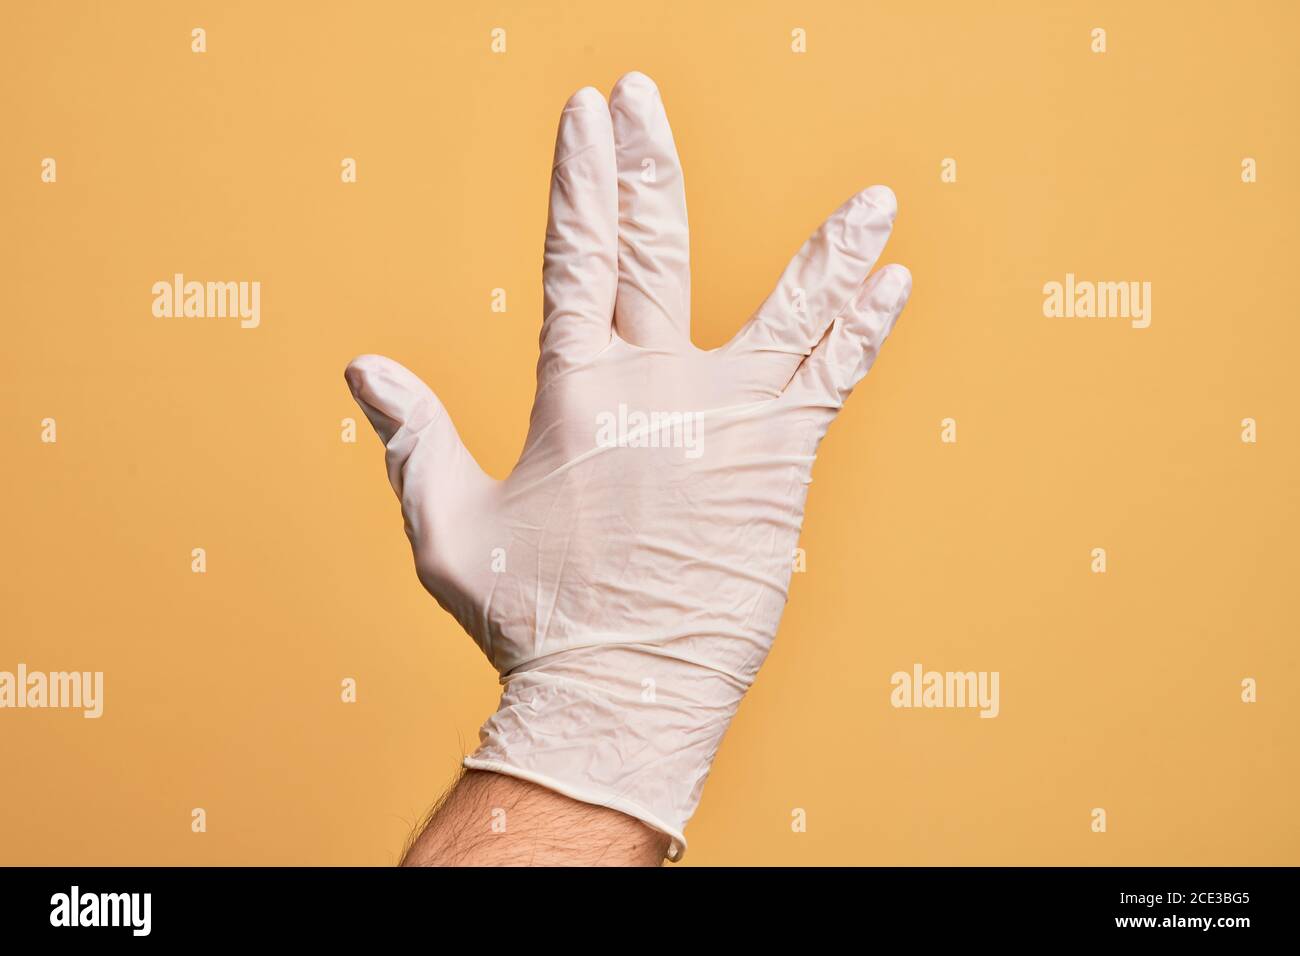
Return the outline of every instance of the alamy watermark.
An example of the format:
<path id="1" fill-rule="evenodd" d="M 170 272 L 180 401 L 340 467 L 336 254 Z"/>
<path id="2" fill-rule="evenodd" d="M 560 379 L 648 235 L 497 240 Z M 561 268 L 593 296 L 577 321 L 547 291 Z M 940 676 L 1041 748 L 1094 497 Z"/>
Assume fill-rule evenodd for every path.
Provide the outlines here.
<path id="1" fill-rule="evenodd" d="M 980 718 L 996 718 L 1000 711 L 1000 672 L 975 671 L 951 672 L 925 671 L 920 663 L 915 663 L 911 672 L 897 671 L 891 677 L 891 705 L 896 708 L 978 708 Z"/>
<path id="2" fill-rule="evenodd" d="M 1051 318 L 1129 318 L 1133 328 L 1144 329 L 1150 326 L 1152 318 L 1151 285 L 1150 281 L 1099 281 L 1077 280 L 1073 273 L 1066 273 L 1065 282 L 1049 281 L 1043 287 L 1043 316 Z"/>
<path id="3" fill-rule="evenodd" d="M 24 663 L 19 663 L 16 672 L 0 671 L 0 709 L 46 708 L 59 709 L 82 709 L 84 718 L 95 719 L 102 715 L 104 700 L 104 672 L 55 672 L 29 671 Z"/>
<path id="4" fill-rule="evenodd" d="M 620 403 L 616 411 L 601 411 L 595 417 L 597 447 L 606 448 L 622 447 L 637 448 L 681 448 L 688 459 L 698 459 L 703 453 L 703 412 L 642 411 L 629 409 L 626 404 Z"/>
<path id="5" fill-rule="evenodd" d="M 183 273 L 175 273 L 171 281 L 161 280 L 154 283 L 151 289 L 153 295 L 152 314 L 159 318 L 240 318 L 240 328 L 251 329 L 260 326 L 260 281 L 186 281 Z"/>
<path id="6" fill-rule="evenodd" d="M 68 893 L 56 893 L 51 898 L 50 925 L 54 927 L 129 927 L 135 937 L 148 936 L 151 931 L 151 892 L 116 893 L 98 893 L 82 892 L 79 886 L 73 885 Z"/>

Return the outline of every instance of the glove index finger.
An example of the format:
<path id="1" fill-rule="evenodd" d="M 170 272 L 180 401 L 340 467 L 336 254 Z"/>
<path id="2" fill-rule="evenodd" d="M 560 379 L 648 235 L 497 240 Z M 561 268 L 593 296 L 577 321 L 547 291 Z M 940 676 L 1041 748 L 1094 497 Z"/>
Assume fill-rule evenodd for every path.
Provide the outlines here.
<path id="1" fill-rule="evenodd" d="M 567 364 L 588 360 L 609 343 L 617 286 L 618 252 L 618 182 L 611 114 L 602 95 L 590 86 L 573 94 L 561 114 L 555 149 L 543 269 L 544 320 L 541 335 L 540 380 Z"/>

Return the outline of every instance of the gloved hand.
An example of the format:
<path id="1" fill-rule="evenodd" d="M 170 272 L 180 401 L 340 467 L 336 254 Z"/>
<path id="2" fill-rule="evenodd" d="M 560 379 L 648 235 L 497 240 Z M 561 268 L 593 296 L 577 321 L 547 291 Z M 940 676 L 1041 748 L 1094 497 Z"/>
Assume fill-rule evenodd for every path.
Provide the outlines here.
<path id="1" fill-rule="evenodd" d="M 726 347 L 705 352 L 690 343 L 688 230 L 681 169 L 658 89 L 646 76 L 631 72 L 615 86 L 608 105 L 593 87 L 578 91 L 564 107 L 557 136 L 543 270 L 544 308 L 537 387 L 525 449 L 504 482 L 487 477 L 461 442 L 441 402 L 414 374 L 389 359 L 366 354 L 345 371 L 352 393 L 384 442 L 389 479 L 399 497 L 420 580 L 476 641 L 502 676 L 503 697 L 465 766 L 521 777 L 575 799 L 620 810 L 671 836 L 674 859 L 723 735 L 771 646 L 785 602 L 815 451 L 846 397 L 870 366 L 910 294 L 911 276 L 899 265 L 868 275 L 888 238 L 897 207 L 890 189 L 875 185 L 847 201 L 807 241 L 758 311 Z"/>

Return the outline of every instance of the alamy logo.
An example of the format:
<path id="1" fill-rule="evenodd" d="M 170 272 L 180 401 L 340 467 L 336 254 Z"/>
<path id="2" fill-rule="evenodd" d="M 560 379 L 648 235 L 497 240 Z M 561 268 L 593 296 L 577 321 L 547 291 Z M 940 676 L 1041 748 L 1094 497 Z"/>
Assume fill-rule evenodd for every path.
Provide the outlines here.
<path id="1" fill-rule="evenodd" d="M 891 705 L 896 708 L 980 708 L 980 718 L 996 718 L 1000 710 L 999 696 L 1000 672 L 950 672 L 924 671 L 921 663 L 915 663 L 911 672 L 897 671 L 891 677 Z"/>
<path id="2" fill-rule="evenodd" d="M 50 925 L 56 927 L 130 927 L 134 936 L 149 936 L 151 929 L 151 893 L 81 893 L 77 885 L 73 885 L 68 893 L 56 893 L 51 898 Z"/>
<path id="3" fill-rule="evenodd" d="M 103 672 L 28 672 L 25 664 L 19 663 L 16 673 L 0 670 L 0 708 L 50 708 L 83 709 L 83 717 L 90 719 L 99 718 L 103 711 Z"/>
<path id="4" fill-rule="evenodd" d="M 629 409 L 626 404 L 620 403 L 616 412 L 604 411 L 596 415 L 596 446 L 603 448 L 625 447 L 636 448 L 682 448 L 687 459 L 698 459 L 703 453 L 703 412 L 646 412 Z"/>
<path id="5" fill-rule="evenodd" d="M 163 280 L 154 283 L 151 290 L 154 296 L 152 314 L 159 318 L 239 318 L 241 328 L 250 329 L 260 325 L 260 281 L 212 281 L 206 282 L 186 281 L 182 273 L 176 273 L 171 282 Z"/>
<path id="6" fill-rule="evenodd" d="M 1043 316 L 1051 318 L 1129 318 L 1133 328 L 1143 329 L 1150 326 L 1152 317 L 1151 286 L 1149 281 L 1077 281 L 1073 273 L 1066 273 L 1065 282 L 1049 281 L 1043 287 Z"/>

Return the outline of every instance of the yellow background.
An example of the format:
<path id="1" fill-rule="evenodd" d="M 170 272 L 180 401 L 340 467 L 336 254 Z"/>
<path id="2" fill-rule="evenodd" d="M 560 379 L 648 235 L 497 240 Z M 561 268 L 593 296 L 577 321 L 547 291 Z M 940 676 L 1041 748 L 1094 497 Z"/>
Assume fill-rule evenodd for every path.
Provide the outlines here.
<path id="1" fill-rule="evenodd" d="M 692 230 L 695 342 L 721 345 L 766 294 L 797 245 L 843 198 L 876 181 L 893 186 L 902 207 L 886 259 L 912 268 L 915 294 L 881 360 L 823 444 L 803 534 L 809 569 L 796 577 L 776 648 L 727 738 L 689 833 L 689 864 L 1298 864 L 1297 623 L 1298 320 L 1294 281 L 1299 246 L 1297 6 L 1287 3 L 759 3 L 214 3 L 28 3 L 9 11 L 0 41 L 0 251 L 4 304 L 1 669 L 104 670 L 106 714 L 97 722 L 68 711 L 0 711 L 0 862 L 73 864 L 389 864 L 496 702 L 495 673 L 417 582 L 380 451 L 341 378 L 352 355 L 379 351 L 407 364 L 434 386 L 484 467 L 501 477 L 520 450 L 532 397 L 549 167 L 557 113 L 570 92 L 639 68 L 660 83 L 685 167 Z M 932 669 L 1001 671 L 1001 717 L 890 708 L 889 675 L 919 662 Z M 263 324 L 152 318 L 150 286 L 177 271 L 197 280 L 261 280 Z M 1043 283 L 1080 279 L 1151 281 L 1153 322 L 1043 318 Z M 1109 573 L 1090 573 L 1091 548 L 1108 549 Z M 508 29 L 508 53 L 489 53 L 492 27 Z M 342 678 L 359 681 L 359 703 L 339 702 Z M 488 310 L 494 287 L 508 289 L 508 314 Z M 1108 30 L 1108 53 L 1090 52 L 1091 28 Z M 341 418 L 358 419 L 358 443 L 340 441 Z M 1258 680 L 1259 703 L 1240 702 L 1242 678 Z M 357 158 L 359 183 L 339 182 L 345 156 Z M 1108 833 L 1090 832 L 1092 807 L 1108 810 Z M 193 547 L 207 548 L 208 573 L 190 573 Z M 58 444 L 39 441 L 44 417 L 57 418 Z M 191 808 L 207 809 L 208 833 L 191 833 Z M 1259 421 L 1258 444 L 1239 440 L 1245 416 Z M 45 156 L 58 160 L 57 184 L 39 182 Z M 189 51 L 194 26 L 207 29 L 208 53 Z M 1245 156 L 1258 160 L 1259 183 L 1240 182 Z M 807 29 L 808 53 L 790 52 L 792 28 Z M 944 417 L 958 421 L 957 444 L 939 442 Z M 958 182 L 940 182 L 942 158 L 958 160 Z M 807 810 L 808 832 L 791 832 L 794 807 Z"/>

